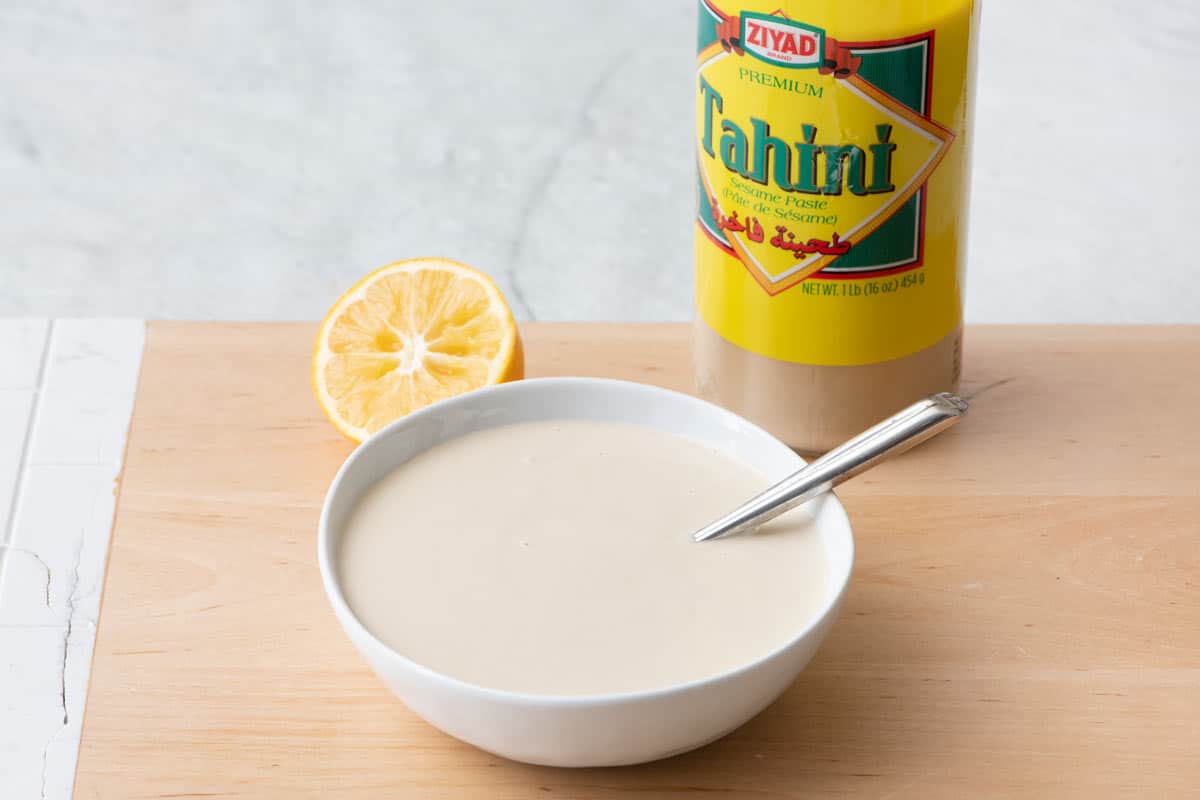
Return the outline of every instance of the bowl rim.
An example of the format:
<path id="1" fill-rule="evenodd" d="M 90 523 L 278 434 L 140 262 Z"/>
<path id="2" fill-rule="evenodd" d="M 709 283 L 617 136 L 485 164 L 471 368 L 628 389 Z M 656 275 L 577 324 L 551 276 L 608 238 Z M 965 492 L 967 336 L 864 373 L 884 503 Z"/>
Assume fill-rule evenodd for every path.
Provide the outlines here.
<path id="1" fill-rule="evenodd" d="M 687 693 L 711 687 L 756 670 L 798 644 L 834 614 L 846 592 L 853 569 L 855 554 L 853 530 L 845 509 L 833 490 L 809 502 L 818 505 L 818 513 L 831 513 L 837 520 L 848 549 L 845 571 L 829 576 L 835 586 L 817 613 L 782 644 L 748 662 L 702 678 L 656 688 L 592 694 L 545 694 L 501 689 L 456 678 L 415 661 L 376 637 L 361 621 L 345 599 L 334 570 L 329 525 L 330 508 L 346 476 L 363 454 L 395 431 L 490 395 L 532 391 L 547 386 L 593 387 L 599 383 L 623 390 L 665 395 L 692 405 L 715 422 L 732 422 L 787 452 L 799 468 L 806 460 L 763 428 L 724 408 L 696 396 L 650 384 L 620 379 L 589 377 L 543 377 L 496 384 L 440 401 L 393 421 L 362 441 L 344 460 L 327 489 L 320 513 L 317 542 L 318 563 L 325 594 L 342 626 L 353 628 L 352 645 L 367 642 L 374 651 L 433 681 L 446 684 L 452 689 L 487 700 L 543 708 L 576 708 L 620 704 Z"/>

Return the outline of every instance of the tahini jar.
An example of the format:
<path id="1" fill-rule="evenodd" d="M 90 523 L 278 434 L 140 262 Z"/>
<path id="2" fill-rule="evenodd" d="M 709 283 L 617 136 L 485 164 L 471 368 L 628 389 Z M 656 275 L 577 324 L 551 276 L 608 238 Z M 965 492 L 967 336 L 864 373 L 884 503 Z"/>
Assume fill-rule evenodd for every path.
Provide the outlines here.
<path id="1" fill-rule="evenodd" d="M 756 421 L 800 451 L 823 451 L 921 396 L 958 387 L 962 345 L 961 315 L 978 2 L 971 0 L 702 0 L 700 6 L 696 90 L 699 203 L 695 242 L 697 318 L 693 353 L 701 395 Z"/>

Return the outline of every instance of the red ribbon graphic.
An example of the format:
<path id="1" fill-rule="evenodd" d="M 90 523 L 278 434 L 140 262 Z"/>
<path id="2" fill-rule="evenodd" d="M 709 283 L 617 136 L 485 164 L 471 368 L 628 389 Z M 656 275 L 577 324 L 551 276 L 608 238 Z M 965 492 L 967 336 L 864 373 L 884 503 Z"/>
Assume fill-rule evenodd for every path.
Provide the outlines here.
<path id="1" fill-rule="evenodd" d="M 825 41 L 825 49 L 822 62 L 817 70 L 823 75 L 832 75 L 837 78 L 847 78 L 857 73 L 862 61 L 861 57 L 853 54 L 849 48 L 842 46 L 836 39 L 826 36 Z M 723 49 L 741 57 L 745 54 L 741 42 L 741 23 L 739 17 L 722 15 L 721 19 L 715 23 L 717 37 Z M 782 13 L 776 15 L 782 17 Z"/>

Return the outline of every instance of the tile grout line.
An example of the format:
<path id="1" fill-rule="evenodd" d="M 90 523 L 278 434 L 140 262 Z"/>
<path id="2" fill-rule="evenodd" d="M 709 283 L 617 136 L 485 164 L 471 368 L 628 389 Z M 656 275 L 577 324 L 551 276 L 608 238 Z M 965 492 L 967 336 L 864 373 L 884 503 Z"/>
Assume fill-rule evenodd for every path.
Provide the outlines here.
<path id="1" fill-rule="evenodd" d="M 17 472 L 12 494 L 12 501 L 5 524 L 0 544 L 0 599 L 2 602 L 8 561 L 9 545 L 12 541 L 19 507 L 26 476 L 32 460 L 33 431 L 39 420 L 44 396 L 44 385 L 56 320 L 49 319 L 45 335 L 34 388 L 33 401 L 26 428 Z"/>

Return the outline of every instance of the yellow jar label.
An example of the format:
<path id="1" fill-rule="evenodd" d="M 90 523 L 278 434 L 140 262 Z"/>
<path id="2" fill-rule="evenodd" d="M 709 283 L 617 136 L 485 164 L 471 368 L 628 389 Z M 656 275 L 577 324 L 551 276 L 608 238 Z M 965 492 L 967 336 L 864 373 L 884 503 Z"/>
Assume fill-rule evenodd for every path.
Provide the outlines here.
<path id="1" fill-rule="evenodd" d="M 884 39 L 852 40 L 823 26 L 819 7 L 839 5 L 839 1 L 794 3 L 809 16 L 800 18 L 715 0 L 701 3 L 696 102 L 699 203 L 696 248 L 698 309 L 704 320 L 727 340 L 759 354 L 790 361 L 828 365 L 866 364 L 903 356 L 927 347 L 948 334 L 961 319 L 959 268 L 965 200 L 965 150 L 954 128 L 964 123 L 969 21 L 950 18 L 945 31 L 930 29 Z M 960 87 L 947 105 L 949 119 L 934 118 L 935 88 Z M 946 79 L 934 84 L 935 41 L 938 46 L 936 68 Z M 960 4 L 969 17 L 970 1 Z"/>

